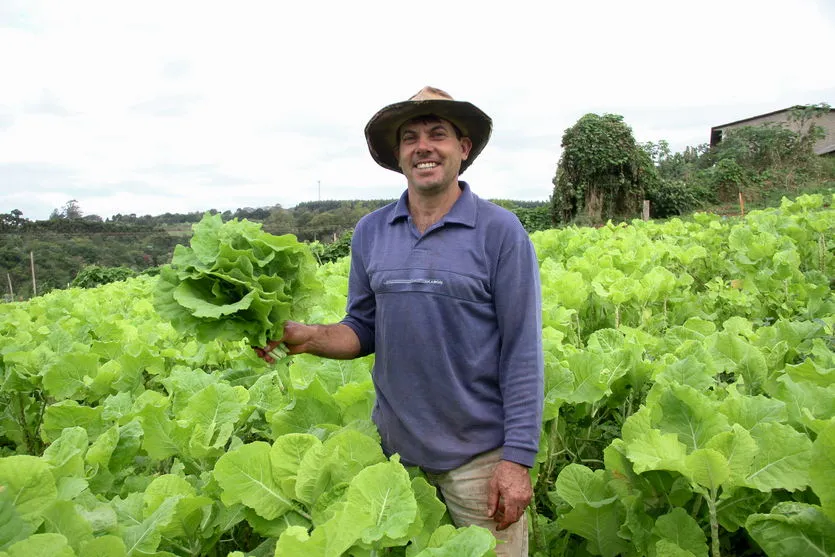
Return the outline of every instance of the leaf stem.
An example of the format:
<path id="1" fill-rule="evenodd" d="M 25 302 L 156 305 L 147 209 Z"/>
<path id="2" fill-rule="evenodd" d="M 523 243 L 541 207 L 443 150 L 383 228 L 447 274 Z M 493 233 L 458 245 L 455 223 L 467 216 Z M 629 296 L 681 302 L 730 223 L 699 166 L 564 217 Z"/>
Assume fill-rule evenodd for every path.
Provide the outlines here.
<path id="1" fill-rule="evenodd" d="M 287 349 L 285 344 L 282 343 L 270 350 L 267 354 L 277 361 L 287 357 Z"/>
<path id="2" fill-rule="evenodd" d="M 33 441 L 31 437 L 30 432 L 27 426 L 23 398 L 25 393 L 18 393 L 18 411 L 19 415 L 16 419 L 20 426 L 23 433 L 27 449 L 27 454 L 37 456 L 34 452 Z"/>
<path id="3" fill-rule="evenodd" d="M 712 489 L 711 488 L 709 497 L 705 497 L 708 505 L 711 531 L 711 553 L 712 557 L 721 557 L 719 539 L 719 529 L 716 506 L 716 490 Z"/>

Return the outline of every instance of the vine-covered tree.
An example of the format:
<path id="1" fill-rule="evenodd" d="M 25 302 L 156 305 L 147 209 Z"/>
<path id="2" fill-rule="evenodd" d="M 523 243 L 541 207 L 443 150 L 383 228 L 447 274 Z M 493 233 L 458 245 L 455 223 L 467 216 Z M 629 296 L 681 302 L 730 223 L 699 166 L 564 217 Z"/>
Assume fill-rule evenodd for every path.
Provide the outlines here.
<path id="1" fill-rule="evenodd" d="M 580 118 L 576 124 L 565 131 L 562 140 L 562 153 L 553 183 L 554 187 L 552 198 L 552 217 L 555 223 L 565 223 L 583 215 L 591 223 L 598 223 L 612 218 L 637 216 L 640 212 L 645 190 L 653 181 L 657 181 L 657 174 L 649 155 L 636 143 L 631 130 L 620 115 L 610 114 L 599 115 L 591 113 Z"/>

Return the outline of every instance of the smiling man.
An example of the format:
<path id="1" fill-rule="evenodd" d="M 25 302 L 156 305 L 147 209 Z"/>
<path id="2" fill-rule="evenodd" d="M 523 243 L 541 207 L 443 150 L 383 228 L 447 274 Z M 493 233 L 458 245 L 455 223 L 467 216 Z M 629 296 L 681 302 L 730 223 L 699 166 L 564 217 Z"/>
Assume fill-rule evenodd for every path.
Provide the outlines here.
<path id="1" fill-rule="evenodd" d="M 492 120 L 471 103 L 456 101 L 439 89 L 426 87 L 407 101 L 388 105 L 372 117 L 364 130 L 371 155 L 379 165 L 405 175 L 408 187 L 397 202 L 363 217 L 353 233 L 347 314 L 339 324 L 323 325 L 286 323 L 284 337 L 257 352 L 269 361 L 268 351 L 283 341 L 291 354 L 308 353 L 331 358 L 352 358 L 375 353 L 373 376 L 376 394 L 373 416 L 386 454 L 400 453 L 402 463 L 420 467 L 440 492 L 456 526 L 476 524 L 490 529 L 499 541 L 498 556 L 527 556 L 528 532 L 525 510 L 533 495 L 529 472 L 537 454 L 543 398 L 543 366 L 539 272 L 536 256 L 529 237 L 514 214 L 476 196 L 459 176 L 483 150 L 491 134 Z"/>

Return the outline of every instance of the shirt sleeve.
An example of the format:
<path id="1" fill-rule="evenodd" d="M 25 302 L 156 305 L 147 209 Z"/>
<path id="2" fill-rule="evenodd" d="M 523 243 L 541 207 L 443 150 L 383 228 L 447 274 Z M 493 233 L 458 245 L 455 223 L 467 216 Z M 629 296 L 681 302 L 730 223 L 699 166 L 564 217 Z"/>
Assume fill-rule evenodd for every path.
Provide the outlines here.
<path id="1" fill-rule="evenodd" d="M 544 395 L 544 358 L 542 346 L 541 288 L 538 262 L 534 248 L 526 233 L 503 245 L 497 265 L 495 279 L 494 300 L 501 339 L 499 371 L 505 418 L 505 439 L 502 458 L 530 467 L 534 465 L 539 443 Z"/>
<path id="2" fill-rule="evenodd" d="M 375 349 L 375 325 L 376 299 L 369 280 L 363 259 L 362 231 L 360 225 L 358 224 L 352 237 L 351 246 L 351 261 L 349 275 L 348 297 L 346 311 L 346 316 L 342 319 L 341 323 L 351 328 L 358 337 L 360 344 L 360 357 L 373 353 Z"/>

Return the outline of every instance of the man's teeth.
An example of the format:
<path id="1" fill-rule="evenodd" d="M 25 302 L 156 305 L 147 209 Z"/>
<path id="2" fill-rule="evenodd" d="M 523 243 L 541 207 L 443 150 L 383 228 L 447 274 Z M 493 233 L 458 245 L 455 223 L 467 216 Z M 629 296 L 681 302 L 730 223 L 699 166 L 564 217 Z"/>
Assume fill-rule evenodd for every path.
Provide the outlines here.
<path id="1" fill-rule="evenodd" d="M 419 163 L 415 166 L 419 169 L 424 169 L 433 168 L 438 165 L 434 162 L 422 162 L 424 163 Z"/>

